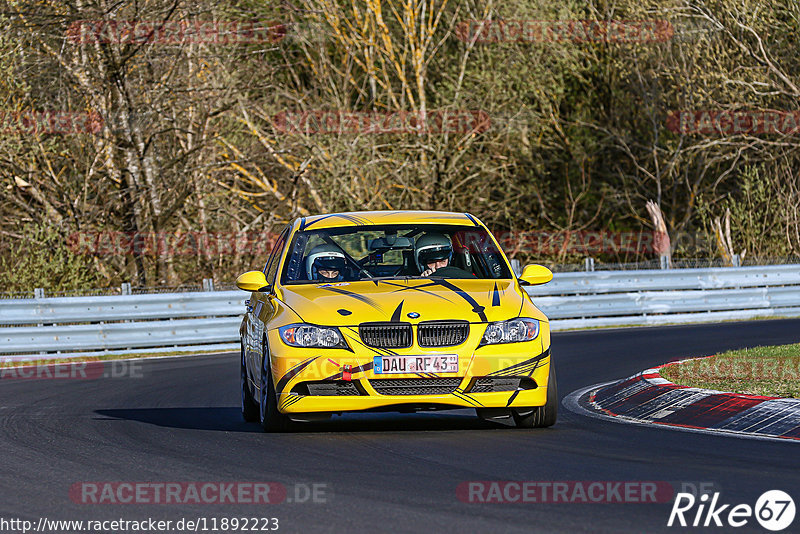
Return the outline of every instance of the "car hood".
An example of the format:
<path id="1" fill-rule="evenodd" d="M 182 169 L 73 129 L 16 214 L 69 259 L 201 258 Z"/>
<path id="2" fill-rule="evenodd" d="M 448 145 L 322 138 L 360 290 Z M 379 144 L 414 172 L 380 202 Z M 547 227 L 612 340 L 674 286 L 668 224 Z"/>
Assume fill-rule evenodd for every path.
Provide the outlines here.
<path id="1" fill-rule="evenodd" d="M 283 286 L 277 296 L 297 313 L 306 323 L 336 326 L 354 326 L 363 322 L 382 321 L 400 321 L 413 322 L 439 320 L 466 320 L 472 323 L 503 320 L 518 317 L 524 301 L 514 280 L 414 279 L 348 282 L 329 284 L 308 284 Z"/>

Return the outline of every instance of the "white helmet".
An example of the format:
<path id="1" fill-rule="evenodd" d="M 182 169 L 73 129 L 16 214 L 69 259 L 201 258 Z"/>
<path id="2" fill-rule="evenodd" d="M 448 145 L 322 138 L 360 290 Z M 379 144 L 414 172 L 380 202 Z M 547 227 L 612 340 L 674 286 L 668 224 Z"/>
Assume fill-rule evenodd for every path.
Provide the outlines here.
<path id="1" fill-rule="evenodd" d="M 440 233 L 431 233 L 423 236 L 416 240 L 415 247 L 415 260 L 420 272 L 426 271 L 428 263 L 445 259 L 451 260 L 453 252 L 452 244 L 449 237 Z"/>
<path id="2" fill-rule="evenodd" d="M 309 280 L 337 281 L 343 279 L 343 271 L 346 265 L 345 255 L 334 246 L 326 244 L 315 246 L 306 258 L 306 272 Z M 329 280 L 324 278 L 319 274 L 319 270 L 334 270 L 339 272 L 338 277 L 334 280 Z"/>

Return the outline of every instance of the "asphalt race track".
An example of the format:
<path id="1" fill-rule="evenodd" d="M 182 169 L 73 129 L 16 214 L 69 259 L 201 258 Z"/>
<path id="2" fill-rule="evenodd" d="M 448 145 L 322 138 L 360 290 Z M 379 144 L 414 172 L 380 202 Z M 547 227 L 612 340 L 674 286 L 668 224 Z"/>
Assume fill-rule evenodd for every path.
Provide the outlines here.
<path id="1" fill-rule="evenodd" d="M 131 376 L 85 380 L 0 380 L 1 517 L 65 519 L 159 519 L 244 517 L 278 517 L 283 532 L 611 532 L 704 531 L 721 529 L 665 527 L 673 501 L 656 504 L 554 503 L 495 504 L 461 502 L 455 491 L 465 481 L 666 481 L 673 485 L 712 483 L 723 503 L 752 505 L 765 490 L 781 489 L 797 497 L 800 484 L 800 449 L 795 442 L 779 443 L 620 424 L 575 414 L 561 406 L 557 426 L 547 430 L 521 430 L 497 426 L 479 420 L 471 410 L 417 414 L 350 414 L 285 435 L 264 435 L 258 425 L 243 423 L 239 413 L 238 354 L 147 360 Z M 617 379 L 667 361 L 748 346 L 797 342 L 800 337 L 800 319 L 707 325 L 588 331 L 554 334 L 553 345 L 560 397 L 586 386 Z M 79 504 L 70 499 L 70 486 L 84 481 L 169 482 L 206 481 L 263 481 L 283 483 L 292 502 L 266 505 L 222 504 Z M 318 502 L 297 502 L 297 484 L 322 484 Z M 740 531 L 764 531 L 753 518 Z M 799 517 L 788 531 L 800 531 Z"/>

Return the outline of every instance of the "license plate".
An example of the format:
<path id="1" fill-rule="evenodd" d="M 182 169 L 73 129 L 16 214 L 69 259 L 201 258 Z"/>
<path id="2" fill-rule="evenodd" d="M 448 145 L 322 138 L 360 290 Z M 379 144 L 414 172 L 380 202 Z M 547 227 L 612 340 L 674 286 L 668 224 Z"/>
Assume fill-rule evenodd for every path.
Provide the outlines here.
<path id="1" fill-rule="evenodd" d="M 374 373 L 379 374 L 425 373 L 454 373 L 458 372 L 458 355 L 436 354 L 438 355 L 408 356 L 404 355 L 390 356 L 378 356 L 374 357 Z"/>

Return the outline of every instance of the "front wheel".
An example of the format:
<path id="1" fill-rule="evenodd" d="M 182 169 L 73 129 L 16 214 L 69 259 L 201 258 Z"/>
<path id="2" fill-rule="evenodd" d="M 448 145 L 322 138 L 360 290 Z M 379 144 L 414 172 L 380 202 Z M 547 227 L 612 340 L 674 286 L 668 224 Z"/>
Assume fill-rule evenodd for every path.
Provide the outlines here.
<path id="1" fill-rule="evenodd" d="M 558 399 L 556 378 L 554 365 L 551 359 L 548 379 L 546 404 L 543 406 L 527 408 L 517 408 L 513 410 L 513 415 L 518 427 L 525 428 L 540 428 L 549 427 L 555 424 L 557 419 L 558 403 Z"/>
<path id="2" fill-rule="evenodd" d="M 246 365 L 244 348 L 242 346 L 241 353 L 241 370 L 240 374 L 241 392 L 241 408 L 243 419 L 247 422 L 254 422 L 259 421 L 259 406 L 254 397 L 250 389 L 247 369 Z"/>
<path id="3" fill-rule="evenodd" d="M 285 414 L 280 413 L 277 404 L 277 396 L 272 377 L 268 350 L 265 343 L 260 386 L 260 402 L 259 419 L 262 427 L 265 432 L 284 432 L 289 430 L 291 421 Z"/>

